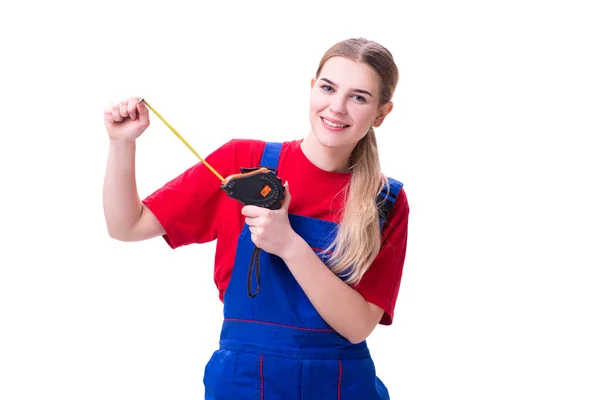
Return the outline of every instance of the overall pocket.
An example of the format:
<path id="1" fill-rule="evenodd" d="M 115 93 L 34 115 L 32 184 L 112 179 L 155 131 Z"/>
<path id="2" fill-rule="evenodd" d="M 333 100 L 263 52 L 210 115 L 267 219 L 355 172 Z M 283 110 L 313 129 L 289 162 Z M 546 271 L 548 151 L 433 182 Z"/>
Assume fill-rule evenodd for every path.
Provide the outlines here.
<path id="1" fill-rule="evenodd" d="M 381 380 L 377 377 L 374 364 L 372 358 L 362 358 L 360 359 L 355 359 L 341 360 L 341 373 L 339 399 L 344 400 L 361 400 L 365 399 L 374 400 L 390 400 L 388 390 Z"/>
<path id="2" fill-rule="evenodd" d="M 205 368 L 203 381 L 205 389 L 205 399 L 210 400 L 240 399 L 261 400 L 261 374 L 260 355 L 247 353 L 243 353 L 227 350 L 217 350 L 212 355 Z"/>

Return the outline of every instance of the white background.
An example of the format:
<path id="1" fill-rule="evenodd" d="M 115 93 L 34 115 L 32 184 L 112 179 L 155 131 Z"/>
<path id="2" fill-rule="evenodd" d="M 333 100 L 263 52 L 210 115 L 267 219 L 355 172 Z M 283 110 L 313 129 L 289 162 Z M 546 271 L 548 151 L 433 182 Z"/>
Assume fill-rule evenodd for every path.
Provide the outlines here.
<path id="1" fill-rule="evenodd" d="M 199 399 L 203 396 L 202 375 L 205 363 L 217 344 L 222 310 L 212 278 L 213 244 L 171 250 L 160 238 L 142 243 L 122 243 L 109 239 L 104 226 L 102 188 L 108 141 L 103 123 L 103 107 L 131 95 L 142 95 L 204 156 L 232 137 L 283 140 L 302 138 L 307 132 L 309 82 L 324 51 L 338 40 L 360 35 L 381 42 L 393 52 L 401 73 L 393 112 L 378 131 L 384 172 L 404 182 L 411 207 L 409 247 L 393 326 L 378 328 L 369 340 L 378 371 L 394 399 L 600 399 L 599 191 L 600 17 L 593 1 L 499 1 L 295 2 L 221 2 L 209 5 L 180 1 L 140 2 L 112 1 L 96 2 L 36 1 L 0 7 L 1 144 L 0 399 Z M 194 155 L 154 116 L 150 127 L 139 140 L 137 166 L 139 191 L 142 198 L 196 162 Z"/>

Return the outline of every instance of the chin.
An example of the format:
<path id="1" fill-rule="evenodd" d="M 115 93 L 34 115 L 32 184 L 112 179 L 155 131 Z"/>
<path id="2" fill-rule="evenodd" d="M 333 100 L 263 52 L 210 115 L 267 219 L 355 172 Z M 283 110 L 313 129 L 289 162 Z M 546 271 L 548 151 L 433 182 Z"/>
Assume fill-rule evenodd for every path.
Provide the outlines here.
<path id="1" fill-rule="evenodd" d="M 361 137 L 354 132 L 350 131 L 346 132 L 332 132 L 322 128 L 323 127 L 319 127 L 315 130 L 313 130 L 316 140 L 321 144 L 326 147 L 331 148 L 350 147 L 354 147 L 358 142 L 364 135 Z"/>
<path id="2" fill-rule="evenodd" d="M 323 146 L 331 148 L 334 147 L 338 147 L 344 144 L 345 140 L 339 135 L 334 134 L 330 132 L 324 132 L 318 129 L 317 130 L 313 130 L 313 134 L 316 141 Z"/>
<path id="3" fill-rule="evenodd" d="M 350 147 L 354 147 L 356 143 L 350 141 L 346 138 L 337 137 L 330 135 L 322 135 L 316 134 L 316 139 L 319 144 L 326 148 L 331 149 L 344 149 Z"/>

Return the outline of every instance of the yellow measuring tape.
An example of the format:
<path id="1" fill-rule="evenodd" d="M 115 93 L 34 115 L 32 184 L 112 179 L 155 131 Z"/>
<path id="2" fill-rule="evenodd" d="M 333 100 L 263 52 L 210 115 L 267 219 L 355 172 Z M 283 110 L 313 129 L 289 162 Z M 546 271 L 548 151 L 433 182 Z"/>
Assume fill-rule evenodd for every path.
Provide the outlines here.
<path id="1" fill-rule="evenodd" d="M 225 182 L 225 179 L 196 152 L 191 146 L 161 115 L 142 97 L 138 102 L 143 102 L 166 126 L 189 148 L 191 152 L 199 158 L 201 162 L 205 164 L 221 181 L 221 182 Z"/>

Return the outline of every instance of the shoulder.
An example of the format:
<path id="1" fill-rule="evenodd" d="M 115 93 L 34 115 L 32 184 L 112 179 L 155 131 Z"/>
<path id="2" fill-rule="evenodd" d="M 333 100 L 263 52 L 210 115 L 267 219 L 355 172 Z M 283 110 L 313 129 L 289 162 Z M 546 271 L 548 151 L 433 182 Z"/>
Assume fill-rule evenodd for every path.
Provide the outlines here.
<path id="1" fill-rule="evenodd" d="M 401 226 L 406 226 L 410 209 L 403 182 L 388 176 L 387 179 L 387 183 L 380 193 L 381 208 L 387 229 L 383 229 L 386 231 L 392 228 L 397 228 Z"/>
<path id="2" fill-rule="evenodd" d="M 257 163 L 259 163 L 268 145 L 270 145 L 268 150 L 271 154 L 282 158 L 286 158 L 296 153 L 294 150 L 299 147 L 299 140 L 285 141 L 269 141 L 257 139 L 240 139 L 234 138 L 227 143 L 228 151 L 236 160 L 244 162 L 245 166 L 253 166 Z"/>
<path id="3" fill-rule="evenodd" d="M 298 141 L 286 141 L 282 142 L 272 141 L 268 141 L 257 139 L 251 139 L 233 138 L 223 145 L 222 148 L 226 148 L 228 151 L 233 152 L 237 154 L 262 154 L 268 142 L 280 145 L 281 151 L 286 151 L 294 147 Z"/>
<path id="4" fill-rule="evenodd" d="M 380 193 L 380 197 L 384 200 L 386 200 L 389 204 L 393 205 L 394 209 L 408 207 L 408 202 L 403 182 L 389 176 L 386 176 L 386 181 Z"/>
<path id="5" fill-rule="evenodd" d="M 233 138 L 224 144 L 220 149 L 225 149 L 230 152 L 237 153 L 243 153 L 261 151 L 264 149 L 266 142 L 262 140 L 254 139 L 249 139 Z"/>
<path id="6" fill-rule="evenodd" d="M 402 190 L 404 186 L 404 183 L 392 177 L 386 176 L 388 177 L 386 177 L 389 188 L 390 195 L 394 196 L 394 198 L 397 198 L 399 194 Z M 384 192 L 386 190 L 385 186 L 384 188 Z"/>
<path id="7" fill-rule="evenodd" d="M 234 138 L 224 143 L 211 153 L 206 159 L 211 165 L 225 169 L 223 172 L 229 174 L 234 173 L 238 173 L 240 167 L 249 167 L 259 160 L 265 146 L 265 142 L 260 140 L 252 139 L 246 139 Z"/>
<path id="8" fill-rule="evenodd" d="M 207 157 L 208 164 L 215 163 L 224 169 L 223 173 L 232 174 L 239 173 L 241 168 L 254 168 L 259 166 L 268 143 L 273 143 L 280 146 L 274 146 L 280 154 L 274 154 L 274 149 L 270 147 L 271 156 L 277 158 L 285 154 L 294 153 L 289 151 L 293 146 L 294 142 L 270 142 L 258 139 L 236 138 L 232 138 L 221 146 Z"/>

